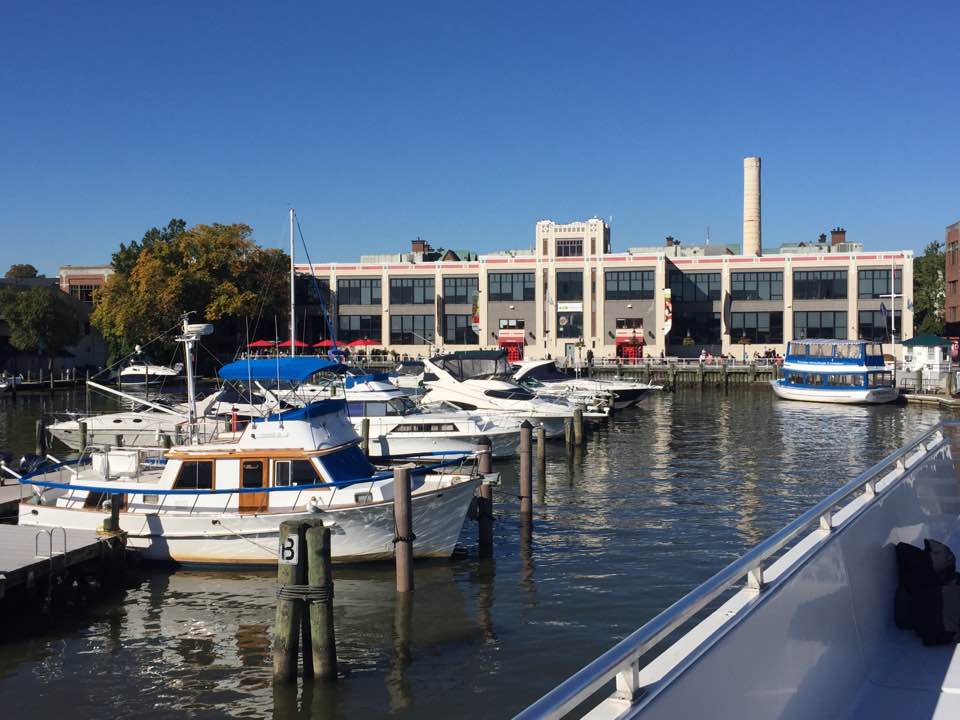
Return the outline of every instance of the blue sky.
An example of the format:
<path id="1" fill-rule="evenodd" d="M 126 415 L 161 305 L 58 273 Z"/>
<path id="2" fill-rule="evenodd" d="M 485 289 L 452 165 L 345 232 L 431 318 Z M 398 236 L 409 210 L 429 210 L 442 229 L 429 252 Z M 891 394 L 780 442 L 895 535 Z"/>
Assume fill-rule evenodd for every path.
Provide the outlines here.
<path id="1" fill-rule="evenodd" d="M 49 274 L 60 264 L 106 262 L 115 247 L 176 216 L 189 222 L 247 222 L 262 244 L 284 244 L 287 206 L 296 206 L 314 260 L 351 260 L 361 253 L 405 250 L 417 235 L 437 245 L 488 250 L 531 245 L 536 219 L 612 218 L 613 249 L 657 243 L 668 233 L 689 243 L 701 241 L 709 224 L 713 242 L 740 242 L 743 155 L 762 155 L 764 245 L 815 238 L 837 224 L 869 248 L 920 250 L 960 217 L 960 45 L 960 5 L 954 3 L 804 3 L 791 10 L 779 3 L 431 2 L 407 3 L 4 3 L 0 25 L 0 246 L 4 262 L 31 262 Z"/>

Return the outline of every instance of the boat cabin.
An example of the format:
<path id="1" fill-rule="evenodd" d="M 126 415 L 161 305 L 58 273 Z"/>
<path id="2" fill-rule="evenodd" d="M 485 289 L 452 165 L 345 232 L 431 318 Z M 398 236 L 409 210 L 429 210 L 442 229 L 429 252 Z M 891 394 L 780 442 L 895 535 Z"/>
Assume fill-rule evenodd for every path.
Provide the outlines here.
<path id="1" fill-rule="evenodd" d="M 783 366 L 783 379 L 786 384 L 799 387 L 827 389 L 834 388 L 866 388 L 887 387 L 893 385 L 893 372 L 886 367 L 881 344 L 872 342 L 823 339 L 792 341 L 788 343 L 787 353 Z"/>

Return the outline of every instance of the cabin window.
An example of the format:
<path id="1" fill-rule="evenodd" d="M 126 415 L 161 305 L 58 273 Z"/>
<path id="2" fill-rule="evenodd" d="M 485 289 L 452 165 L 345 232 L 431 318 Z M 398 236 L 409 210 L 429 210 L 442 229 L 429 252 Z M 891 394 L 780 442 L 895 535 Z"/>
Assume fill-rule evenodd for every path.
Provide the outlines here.
<path id="1" fill-rule="evenodd" d="M 392 432 L 401 433 L 423 432 L 427 433 L 440 432 L 457 432 L 457 426 L 452 423 L 408 423 L 396 426 Z"/>
<path id="2" fill-rule="evenodd" d="M 371 417 L 384 417 L 387 413 L 387 403 L 382 401 L 378 401 L 374 402 L 366 402 L 366 416 Z"/>
<path id="3" fill-rule="evenodd" d="M 212 461 L 183 461 L 174 484 L 174 489 L 213 489 L 213 480 L 214 474 Z"/>
<path id="4" fill-rule="evenodd" d="M 276 461 L 274 467 L 274 485 L 278 487 L 317 484 L 321 482 L 311 461 L 307 460 L 293 460 L 291 461 Z"/>

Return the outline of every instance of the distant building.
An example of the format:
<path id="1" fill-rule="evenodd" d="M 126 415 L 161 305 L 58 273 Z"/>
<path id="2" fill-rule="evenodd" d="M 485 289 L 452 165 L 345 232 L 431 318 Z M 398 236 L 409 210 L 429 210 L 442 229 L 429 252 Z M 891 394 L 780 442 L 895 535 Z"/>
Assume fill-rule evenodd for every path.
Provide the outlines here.
<path id="1" fill-rule="evenodd" d="M 59 268 L 59 286 L 62 291 L 71 295 L 80 301 L 92 306 L 94 302 L 94 291 L 105 283 L 108 277 L 114 273 L 112 266 L 108 265 L 66 265 Z"/>
<path id="2" fill-rule="evenodd" d="M 953 337 L 960 337 L 960 221 L 946 227 L 945 236 L 945 301 L 944 314 L 946 335 Z"/>

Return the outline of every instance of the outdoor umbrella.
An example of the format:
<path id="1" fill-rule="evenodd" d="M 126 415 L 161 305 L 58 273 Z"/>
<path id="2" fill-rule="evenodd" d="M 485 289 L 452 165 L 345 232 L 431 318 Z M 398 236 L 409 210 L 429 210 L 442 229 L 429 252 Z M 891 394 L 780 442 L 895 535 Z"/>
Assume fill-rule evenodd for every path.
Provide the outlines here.
<path id="1" fill-rule="evenodd" d="M 353 341 L 347 344 L 349 348 L 350 347 L 375 346 L 381 345 L 378 341 L 373 340 L 369 338 L 362 338 Z"/>
<path id="2" fill-rule="evenodd" d="M 256 340 L 247 344 L 249 348 L 269 348 L 275 345 L 275 341 L 263 340 Z"/>
<path id="3" fill-rule="evenodd" d="M 305 348 L 310 346 L 302 341 L 296 340 L 294 345 L 298 348 Z M 291 342 L 289 340 L 279 343 L 279 347 L 284 348 L 288 348 L 291 346 Z"/>
<path id="4" fill-rule="evenodd" d="M 314 344 L 313 347 L 323 348 L 324 347 L 334 347 L 334 342 L 329 339 L 324 339 Z"/>

